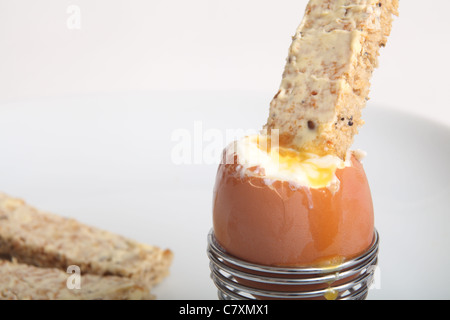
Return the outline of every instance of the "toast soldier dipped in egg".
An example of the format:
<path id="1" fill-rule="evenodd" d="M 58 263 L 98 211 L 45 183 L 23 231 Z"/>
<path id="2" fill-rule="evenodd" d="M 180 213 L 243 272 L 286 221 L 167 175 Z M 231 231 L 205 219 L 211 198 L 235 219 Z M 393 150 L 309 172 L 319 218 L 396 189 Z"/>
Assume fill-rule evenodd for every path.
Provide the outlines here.
<path id="1" fill-rule="evenodd" d="M 363 123 L 361 113 L 368 100 L 371 76 L 378 63 L 379 49 L 385 46 L 390 33 L 394 16 L 398 14 L 398 0 L 310 0 L 304 18 L 293 38 L 279 90 L 271 102 L 268 120 L 261 134 L 245 137 L 229 145 L 224 152 L 223 162 L 219 167 L 214 191 L 213 230 L 215 240 L 227 254 L 247 262 L 265 266 L 288 267 L 324 268 L 340 265 L 363 254 L 373 245 L 375 233 L 373 204 L 369 185 L 361 161 L 363 153 L 350 150 L 354 137 Z"/>
<path id="2" fill-rule="evenodd" d="M 293 39 L 279 91 L 271 102 L 269 119 L 266 128 L 280 130 L 280 142 L 284 145 L 322 155 L 331 154 L 344 158 L 353 141 L 354 136 L 362 124 L 361 113 L 369 97 L 370 81 L 373 71 L 378 65 L 379 49 L 385 46 L 392 27 L 393 15 L 398 14 L 398 0 L 310 0 L 306 10 L 306 14 Z"/>

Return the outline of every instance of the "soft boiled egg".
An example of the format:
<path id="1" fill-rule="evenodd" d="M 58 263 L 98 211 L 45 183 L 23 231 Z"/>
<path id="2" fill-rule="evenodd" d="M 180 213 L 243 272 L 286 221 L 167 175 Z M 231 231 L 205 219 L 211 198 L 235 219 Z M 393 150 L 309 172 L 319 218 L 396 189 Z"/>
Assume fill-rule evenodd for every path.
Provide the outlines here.
<path id="1" fill-rule="evenodd" d="M 273 145 L 269 138 L 263 135 L 247 136 L 231 144 L 224 151 L 223 162 L 219 165 L 214 191 L 213 214 L 213 227 L 215 236 L 218 242 L 228 254 L 252 263 L 270 266 L 322 267 L 333 266 L 364 253 L 371 245 L 374 235 L 374 212 L 370 188 L 360 158 L 360 152 L 349 152 L 345 160 L 331 155 L 323 157 Z"/>

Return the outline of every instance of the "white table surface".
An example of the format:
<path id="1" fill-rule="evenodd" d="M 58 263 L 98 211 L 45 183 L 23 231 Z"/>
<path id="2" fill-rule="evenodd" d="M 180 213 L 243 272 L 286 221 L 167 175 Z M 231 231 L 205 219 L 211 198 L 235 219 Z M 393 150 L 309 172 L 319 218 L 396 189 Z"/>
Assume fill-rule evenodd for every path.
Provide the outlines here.
<path id="1" fill-rule="evenodd" d="M 22 198 L 40 209 L 76 218 L 82 221 L 145 242 L 174 250 L 175 257 L 170 276 L 154 290 L 160 299 L 216 299 L 216 290 L 209 277 L 208 260 L 206 256 L 206 237 L 211 226 L 212 192 L 217 164 L 204 158 L 200 164 L 174 165 L 172 152 L 177 143 L 171 139 L 181 128 L 194 137 L 201 123 L 202 134 L 223 133 L 216 145 L 221 148 L 227 144 L 226 129 L 259 130 L 266 119 L 267 96 L 253 93 L 233 92 L 226 93 L 190 92 L 150 93 L 144 94 L 92 95 L 10 102 L 0 105 L 0 191 Z M 450 225 L 450 129 L 434 122 L 369 103 L 364 115 L 366 122 L 353 146 L 369 152 L 364 163 L 372 190 L 376 213 L 376 225 L 381 237 L 380 265 L 376 287 L 370 291 L 369 299 L 450 299 L 449 273 Z M 211 142 L 204 140 L 202 146 L 192 147 L 203 151 Z"/>

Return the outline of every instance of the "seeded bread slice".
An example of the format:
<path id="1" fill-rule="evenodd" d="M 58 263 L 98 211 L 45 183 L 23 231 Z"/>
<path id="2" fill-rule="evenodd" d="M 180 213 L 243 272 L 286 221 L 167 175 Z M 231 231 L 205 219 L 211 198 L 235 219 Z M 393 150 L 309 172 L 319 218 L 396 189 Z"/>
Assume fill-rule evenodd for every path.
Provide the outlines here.
<path id="1" fill-rule="evenodd" d="M 83 274 L 110 275 L 124 277 L 149 288 L 158 283 L 168 275 L 173 256 L 171 250 L 164 250 L 157 247 L 139 243 L 116 234 L 83 224 L 75 220 L 40 211 L 21 200 L 0 193 L 0 255 L 10 256 L 18 262 L 45 268 L 54 268 L 66 270 L 68 266 L 74 265 L 78 266 Z"/>
<path id="2" fill-rule="evenodd" d="M 379 48 L 385 46 L 391 30 L 394 15 L 398 15 L 398 0 L 310 0 L 304 18 L 295 35 L 290 49 L 280 89 L 271 102 L 269 119 L 265 127 L 268 131 L 275 129 L 279 129 L 280 145 L 288 146 L 318 154 L 334 154 L 344 158 L 360 126 L 364 123 L 360 115 L 368 99 L 371 74 L 378 65 Z"/>
<path id="3" fill-rule="evenodd" d="M 53 268 L 41 268 L 24 264 L 17 263 L 5 260 L 0 260 L 0 300 L 153 300 L 154 296 L 150 294 L 149 289 L 127 278 L 113 276 L 81 275 L 79 283 L 81 287 L 67 286 L 68 280 L 71 284 L 71 275 L 61 270 Z"/>

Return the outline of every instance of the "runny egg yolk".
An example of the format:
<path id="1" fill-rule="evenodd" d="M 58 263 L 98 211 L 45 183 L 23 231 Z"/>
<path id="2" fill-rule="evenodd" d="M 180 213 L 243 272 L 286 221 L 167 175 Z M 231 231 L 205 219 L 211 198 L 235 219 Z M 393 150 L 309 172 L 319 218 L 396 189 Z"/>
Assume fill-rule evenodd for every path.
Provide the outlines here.
<path id="1" fill-rule="evenodd" d="M 334 156 L 330 156 L 320 157 L 314 154 L 300 151 L 290 148 L 280 146 L 276 143 L 272 143 L 271 139 L 265 136 L 258 135 L 258 136 L 251 137 L 252 144 L 253 142 L 261 152 L 266 153 L 269 158 L 270 163 L 278 165 L 278 171 L 284 173 L 289 176 L 295 177 L 301 174 L 308 187 L 315 188 L 323 188 L 329 186 L 335 179 L 335 173 L 337 169 L 345 167 L 344 161 Z"/>

